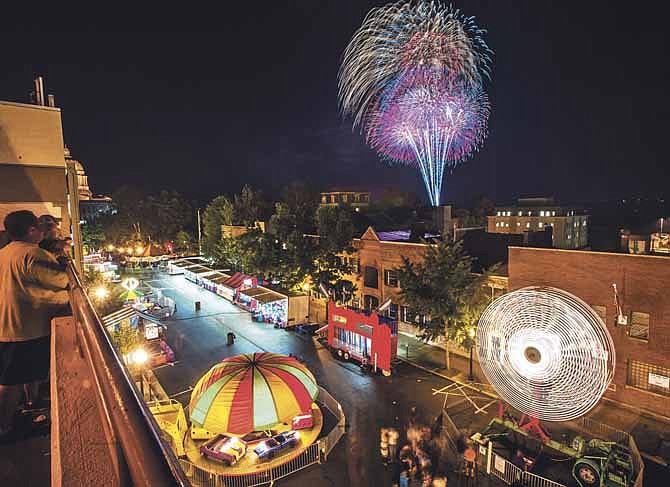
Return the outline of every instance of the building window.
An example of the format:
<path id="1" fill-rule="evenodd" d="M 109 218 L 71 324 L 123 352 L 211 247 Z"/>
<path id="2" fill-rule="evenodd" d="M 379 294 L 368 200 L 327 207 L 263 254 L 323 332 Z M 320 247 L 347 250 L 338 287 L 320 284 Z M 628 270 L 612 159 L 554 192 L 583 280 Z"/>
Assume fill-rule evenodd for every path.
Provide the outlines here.
<path id="1" fill-rule="evenodd" d="M 605 323 L 607 323 L 606 318 L 606 306 L 592 305 L 592 308 L 596 313 L 603 321 Z"/>
<path id="2" fill-rule="evenodd" d="M 392 303 L 389 308 L 388 315 L 391 319 L 397 320 L 399 308 L 397 304 Z"/>
<path id="3" fill-rule="evenodd" d="M 586 226 L 587 224 L 586 220 L 585 219 L 582 223 L 582 226 Z"/>
<path id="4" fill-rule="evenodd" d="M 649 337 L 649 314 L 640 312 L 632 312 L 631 320 L 631 324 L 629 328 L 629 336 L 632 338 L 648 341 Z"/>
<path id="5" fill-rule="evenodd" d="M 668 396 L 670 396 L 670 369 L 635 360 L 630 360 L 628 364 L 627 385 L 644 390 Z"/>
<path id="6" fill-rule="evenodd" d="M 522 216 L 523 212 L 522 211 L 518 211 L 518 216 Z"/>
<path id="7" fill-rule="evenodd" d="M 556 215 L 556 211 L 552 211 L 551 213 L 553 214 L 550 216 L 555 216 Z"/>
<path id="8" fill-rule="evenodd" d="M 350 264 L 352 273 L 357 274 L 361 273 L 360 272 L 360 259 L 356 258 L 351 258 L 350 260 Z"/>
<path id="9" fill-rule="evenodd" d="M 530 228 L 530 222 L 527 222 L 526 224 L 526 228 Z"/>
<path id="10" fill-rule="evenodd" d="M 501 222 L 496 222 L 496 227 L 499 227 L 500 223 Z"/>
<path id="11" fill-rule="evenodd" d="M 501 212 L 499 210 L 497 213 L 497 216 L 501 216 Z"/>
<path id="12" fill-rule="evenodd" d="M 405 306 L 400 306 L 400 320 L 407 323 L 411 323 L 412 319 L 411 321 L 409 310 L 409 307 Z"/>
<path id="13" fill-rule="evenodd" d="M 384 273 L 384 282 L 386 286 L 393 287 L 398 287 L 398 275 L 397 271 L 393 270 L 385 270 Z"/>
<path id="14" fill-rule="evenodd" d="M 528 211 L 527 214 L 529 216 L 531 216 L 532 212 L 530 211 Z"/>
<path id="15" fill-rule="evenodd" d="M 509 223 L 507 223 L 509 222 L 505 223 L 505 227 L 509 227 Z"/>
<path id="16" fill-rule="evenodd" d="M 545 216 L 545 212 L 543 210 L 541 211 L 540 212 L 540 216 Z"/>
<path id="17" fill-rule="evenodd" d="M 521 223 L 519 222 L 517 222 L 517 227 L 520 227 Z"/>
<path id="18" fill-rule="evenodd" d="M 375 309 L 379 307 L 379 300 L 376 296 L 370 295 L 365 295 L 364 298 L 364 307 L 366 310 L 370 310 Z"/>
<path id="19" fill-rule="evenodd" d="M 370 266 L 365 266 L 364 271 L 364 286 L 372 288 L 378 288 L 378 271 L 376 267 Z"/>
<path id="20" fill-rule="evenodd" d="M 538 228 L 543 228 L 544 225 L 543 222 L 538 222 Z"/>

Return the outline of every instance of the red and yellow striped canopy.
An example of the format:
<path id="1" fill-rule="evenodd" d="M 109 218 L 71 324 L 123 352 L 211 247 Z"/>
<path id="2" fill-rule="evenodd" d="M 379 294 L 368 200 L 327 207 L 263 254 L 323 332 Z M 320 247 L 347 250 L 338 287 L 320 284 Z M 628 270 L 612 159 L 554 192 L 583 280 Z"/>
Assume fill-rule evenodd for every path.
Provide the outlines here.
<path id="1" fill-rule="evenodd" d="M 198 382 L 191 395 L 190 406 L 190 418 L 193 424 L 214 433 L 241 435 L 254 431 L 270 429 L 278 423 L 289 422 L 296 415 L 310 411 L 312 403 L 319 393 L 315 378 L 307 368 L 292 357 L 272 353 L 262 352 L 229 357 L 212 367 Z"/>

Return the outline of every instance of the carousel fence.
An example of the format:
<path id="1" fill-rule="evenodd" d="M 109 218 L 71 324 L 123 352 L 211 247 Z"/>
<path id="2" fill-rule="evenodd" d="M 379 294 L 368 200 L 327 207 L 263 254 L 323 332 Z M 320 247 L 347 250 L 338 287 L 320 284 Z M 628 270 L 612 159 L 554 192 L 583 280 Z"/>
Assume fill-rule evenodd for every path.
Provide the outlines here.
<path id="1" fill-rule="evenodd" d="M 181 467 L 194 486 L 203 487 L 253 487 L 266 485 L 293 474 L 310 466 L 321 462 L 319 443 L 313 443 L 298 456 L 287 462 L 283 462 L 279 459 L 262 465 L 266 470 L 246 474 L 234 475 L 217 474 L 206 470 L 184 459 L 180 459 Z"/>
<path id="2" fill-rule="evenodd" d="M 322 446 L 322 450 L 326 458 L 344 434 L 346 425 L 346 419 L 341 406 L 326 390 L 319 386 L 319 393 L 318 400 L 336 417 L 338 421 L 336 425 L 325 437 L 320 439 L 319 442 Z"/>

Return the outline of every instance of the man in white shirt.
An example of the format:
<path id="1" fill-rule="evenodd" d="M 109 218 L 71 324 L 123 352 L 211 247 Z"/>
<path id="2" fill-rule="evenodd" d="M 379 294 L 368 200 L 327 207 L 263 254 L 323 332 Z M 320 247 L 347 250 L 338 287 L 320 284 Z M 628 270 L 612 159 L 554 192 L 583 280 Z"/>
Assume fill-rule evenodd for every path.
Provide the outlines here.
<path id="1" fill-rule="evenodd" d="M 23 385 L 48 378 L 50 356 L 50 322 L 58 308 L 68 302 L 67 276 L 54 256 L 37 245 L 44 238 L 36 217 L 32 212 L 23 210 L 8 214 L 3 222 L 11 242 L 0 250 L 0 439 L 7 439 L 12 432 L 13 420 Z"/>

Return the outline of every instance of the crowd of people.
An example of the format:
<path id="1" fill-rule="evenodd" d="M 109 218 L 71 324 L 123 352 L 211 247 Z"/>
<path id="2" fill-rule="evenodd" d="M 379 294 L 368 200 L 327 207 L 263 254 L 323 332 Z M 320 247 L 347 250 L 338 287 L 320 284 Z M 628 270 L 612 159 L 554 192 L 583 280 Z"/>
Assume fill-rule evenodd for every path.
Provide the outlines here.
<path id="1" fill-rule="evenodd" d="M 21 210 L 7 214 L 4 220 L 4 234 L 0 244 L 0 443 L 14 442 L 36 430 L 43 431 L 48 422 L 47 410 L 39 393 L 41 386 L 47 386 L 49 376 L 51 320 L 56 316 L 67 313 L 68 297 L 68 279 L 65 269 L 71 244 L 68 238 L 61 238 L 57 221 L 48 214 L 38 218 L 31 211 Z"/>
<path id="2" fill-rule="evenodd" d="M 412 485 L 419 485 L 423 487 L 436 486 L 446 486 L 446 478 L 435 476 L 440 447 L 438 431 L 440 421 L 438 417 L 433 427 L 423 424 L 418 420 L 416 407 L 411 407 L 410 412 L 410 419 L 406 429 L 406 441 L 399 450 L 398 447 L 401 436 L 400 432 L 395 428 L 381 428 L 380 453 L 385 464 L 393 467 L 393 478 L 394 486 L 405 487 Z"/>

